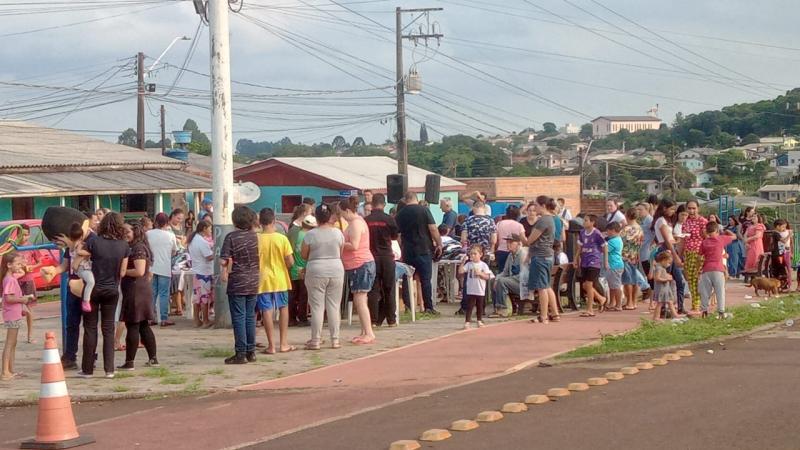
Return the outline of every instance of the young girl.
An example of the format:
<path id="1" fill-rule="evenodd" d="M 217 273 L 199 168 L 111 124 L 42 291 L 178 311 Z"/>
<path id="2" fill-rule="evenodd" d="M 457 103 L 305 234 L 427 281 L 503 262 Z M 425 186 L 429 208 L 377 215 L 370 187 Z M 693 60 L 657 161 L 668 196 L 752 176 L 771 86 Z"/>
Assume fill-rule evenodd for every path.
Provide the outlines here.
<path id="1" fill-rule="evenodd" d="M 783 261 L 787 277 L 786 285 L 781 288 L 785 290 L 791 290 L 792 280 L 792 235 L 791 228 L 785 219 L 778 219 L 774 222 L 775 230 L 778 232 L 780 237 L 778 246 L 779 252 L 782 256 Z"/>
<path id="2" fill-rule="evenodd" d="M 679 316 L 675 307 L 676 295 L 676 284 L 672 276 L 666 271 L 672 264 L 672 256 L 670 252 L 664 251 L 656 256 L 656 263 L 653 268 L 653 277 L 655 284 L 655 297 L 658 305 L 653 312 L 653 321 L 658 320 L 663 306 L 668 307 L 674 319 Z"/>
<path id="3" fill-rule="evenodd" d="M 482 317 L 483 315 L 487 280 L 493 278 L 494 276 L 487 264 L 480 259 L 483 257 L 483 248 L 478 244 L 470 246 L 469 253 L 469 263 L 465 257 L 459 268 L 459 274 L 466 275 L 466 280 L 467 308 L 465 312 L 465 320 L 464 329 L 470 329 L 471 323 L 471 318 L 473 307 L 477 307 L 477 327 L 483 327 Z"/>
<path id="4" fill-rule="evenodd" d="M 0 380 L 7 381 L 19 374 L 13 372 L 18 331 L 21 325 L 23 314 L 23 306 L 33 299 L 33 295 L 23 295 L 21 288 L 16 276 L 23 272 L 24 260 L 22 256 L 14 252 L 10 252 L 2 256 L 0 271 L 0 277 L 2 281 L 3 319 L 7 334 L 2 357 L 2 372 Z"/>
<path id="5" fill-rule="evenodd" d="M 85 312 L 91 312 L 91 307 L 90 301 L 92 292 L 94 288 L 95 282 L 94 276 L 92 270 L 91 253 L 85 249 L 86 245 L 85 241 L 86 237 L 81 229 L 79 235 L 71 236 L 75 243 L 73 248 L 70 250 L 73 269 L 74 273 L 83 280 L 84 284 L 82 303 L 82 310 Z"/>

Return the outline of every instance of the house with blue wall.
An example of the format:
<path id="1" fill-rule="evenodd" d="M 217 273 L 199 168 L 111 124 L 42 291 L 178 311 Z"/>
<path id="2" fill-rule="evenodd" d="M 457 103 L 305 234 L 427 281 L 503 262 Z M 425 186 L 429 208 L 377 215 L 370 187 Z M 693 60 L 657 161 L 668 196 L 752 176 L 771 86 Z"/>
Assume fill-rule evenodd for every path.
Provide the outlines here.
<path id="1" fill-rule="evenodd" d="M 262 192 L 260 198 L 249 206 L 256 210 L 266 207 L 274 209 L 277 213 L 291 214 L 296 206 L 300 205 L 304 197 L 312 197 L 317 203 L 338 201 L 349 196 L 362 194 L 366 189 L 376 193 L 387 193 L 386 179 L 388 175 L 397 173 L 397 161 L 388 157 L 374 156 L 372 157 L 276 157 L 254 163 L 234 170 L 235 181 L 248 181 L 257 184 Z M 424 195 L 426 176 L 433 173 L 410 165 L 408 165 L 408 189 L 419 194 L 421 199 Z M 464 191 L 465 185 L 458 181 L 445 177 L 441 177 L 440 199 L 450 198 L 454 206 L 458 204 L 460 192 Z M 438 205 L 429 205 L 437 223 L 441 220 L 442 212 Z"/>
<path id="2" fill-rule="evenodd" d="M 128 215 L 153 214 L 171 209 L 174 196 L 209 192 L 211 187 L 210 179 L 188 172 L 185 162 L 129 147 L 62 130 L 43 127 L 21 121 L 0 121 L 0 221 L 41 218 L 49 206 L 68 206 L 84 211 L 93 211 L 103 206 Z"/>

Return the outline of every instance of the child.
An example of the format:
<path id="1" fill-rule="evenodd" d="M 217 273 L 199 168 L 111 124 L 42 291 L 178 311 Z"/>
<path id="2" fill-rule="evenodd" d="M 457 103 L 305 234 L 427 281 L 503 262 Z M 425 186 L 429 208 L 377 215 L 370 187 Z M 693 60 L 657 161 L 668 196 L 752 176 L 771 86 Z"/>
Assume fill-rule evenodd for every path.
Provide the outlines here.
<path id="1" fill-rule="evenodd" d="M 705 258 L 699 281 L 699 288 L 701 300 L 702 317 L 708 317 L 709 302 L 712 292 L 716 295 L 718 316 L 724 319 L 725 301 L 725 266 L 722 261 L 725 247 L 738 238 L 734 234 L 726 230 L 724 235 L 720 236 L 718 224 L 710 222 L 706 225 L 707 238 L 703 240 L 700 249 L 700 254 Z"/>
<path id="2" fill-rule="evenodd" d="M 484 308 L 487 280 L 493 278 L 494 276 L 487 264 L 481 260 L 483 256 L 483 250 L 480 244 L 475 244 L 470 247 L 469 251 L 468 262 L 466 256 L 463 260 L 459 268 L 459 274 L 466 275 L 466 281 L 467 307 L 465 313 L 465 320 L 464 329 L 470 329 L 472 310 L 476 306 L 477 314 L 477 325 L 479 328 L 484 326 L 482 319 Z"/>
<path id="3" fill-rule="evenodd" d="M 225 364 L 243 364 L 256 361 L 255 350 L 255 312 L 256 302 L 259 286 L 259 259 L 258 238 L 253 229 L 257 222 L 257 217 L 253 210 L 245 206 L 237 206 L 232 213 L 232 222 L 236 229 L 225 236 L 220 253 L 223 282 L 227 282 L 227 291 L 235 342 L 235 355 L 225 359 Z"/>
<path id="4" fill-rule="evenodd" d="M 579 315 L 582 317 L 594 317 L 593 306 L 594 300 L 598 300 L 602 312 L 607 300 L 596 291 L 594 285 L 598 280 L 601 268 L 604 262 L 607 262 L 607 245 L 600 232 L 595 226 L 598 217 L 592 214 L 589 214 L 584 217 L 584 230 L 579 234 L 578 243 L 577 257 L 574 263 L 576 268 L 580 268 L 581 274 L 580 278 L 583 291 L 586 297 L 586 310 Z"/>
<path id="5" fill-rule="evenodd" d="M 260 277 L 257 303 L 257 307 L 263 314 L 262 320 L 268 341 L 268 346 L 262 353 L 269 354 L 276 354 L 273 338 L 273 310 L 279 310 L 279 331 L 280 343 L 279 352 L 284 353 L 295 350 L 294 346 L 288 345 L 287 341 L 288 327 L 288 292 L 291 288 L 291 281 L 289 269 L 294 263 L 293 249 L 287 237 L 277 232 L 275 226 L 275 212 L 269 208 L 263 208 L 259 214 L 259 222 L 262 228 L 262 232 L 258 234 L 259 266 Z"/>
<path id="6" fill-rule="evenodd" d="M 785 268 L 787 279 L 786 285 L 782 289 L 791 290 L 792 268 L 792 248 L 791 250 L 792 233 L 788 223 L 785 219 L 778 219 L 774 222 L 775 230 L 778 232 L 780 237 L 778 245 L 779 254 L 783 256 L 782 257 Z"/>
<path id="7" fill-rule="evenodd" d="M 77 276 L 83 280 L 84 284 L 82 300 L 82 310 L 85 312 L 91 312 L 91 306 L 90 301 L 95 282 L 92 270 L 91 253 L 85 250 L 86 244 L 85 240 L 87 236 L 82 230 L 75 229 L 75 234 L 70 236 L 74 243 L 70 250 L 71 254 L 72 270 Z"/>
<path id="8" fill-rule="evenodd" d="M 623 241 L 619 235 L 621 228 L 619 222 L 612 222 L 606 227 L 607 241 L 606 264 L 605 278 L 609 286 L 610 296 L 610 304 L 609 309 L 613 311 L 622 311 L 621 298 L 622 300 L 622 274 L 624 270 L 624 262 L 622 258 Z"/>
<path id="9" fill-rule="evenodd" d="M 23 271 L 24 261 L 22 256 L 14 252 L 10 252 L 3 255 L 0 270 L 0 277 L 2 281 L 3 319 L 7 334 L 2 356 L 2 372 L 0 380 L 5 381 L 10 380 L 19 374 L 13 373 L 17 339 L 18 333 L 22 320 L 23 306 L 33 299 L 33 295 L 23 295 L 22 291 L 16 276 Z"/>
<path id="10" fill-rule="evenodd" d="M 660 320 L 659 316 L 664 305 L 669 308 L 673 318 L 677 318 L 678 314 L 675 305 L 677 290 L 675 282 L 672 276 L 667 272 L 667 268 L 671 266 L 672 262 L 672 256 L 670 251 L 665 251 L 658 254 L 655 259 L 655 264 L 653 267 L 653 278 L 655 286 L 655 298 L 658 303 L 658 307 L 653 310 L 653 321 Z"/>

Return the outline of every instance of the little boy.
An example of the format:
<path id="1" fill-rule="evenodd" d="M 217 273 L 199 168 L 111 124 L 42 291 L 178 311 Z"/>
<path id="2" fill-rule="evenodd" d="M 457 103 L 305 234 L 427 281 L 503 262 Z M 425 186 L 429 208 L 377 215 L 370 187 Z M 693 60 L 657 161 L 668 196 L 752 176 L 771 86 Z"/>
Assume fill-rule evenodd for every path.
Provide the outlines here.
<path id="1" fill-rule="evenodd" d="M 738 238 L 727 229 L 724 235 L 720 236 L 718 224 L 710 222 L 706 226 L 706 237 L 701 244 L 700 255 L 704 257 L 704 262 L 699 280 L 699 288 L 701 303 L 702 317 L 707 317 L 710 297 L 712 293 L 716 294 L 718 317 L 724 319 L 725 305 L 725 288 L 726 268 L 722 261 L 725 247 Z"/>
<path id="2" fill-rule="evenodd" d="M 263 208 L 259 214 L 259 222 L 262 228 L 262 232 L 258 236 L 259 266 L 260 277 L 257 304 L 258 309 L 262 312 L 262 320 L 268 340 L 268 347 L 264 350 L 264 354 L 275 354 L 275 348 L 273 340 L 273 311 L 277 309 L 279 313 L 279 326 L 280 344 L 279 351 L 283 353 L 295 350 L 293 346 L 287 345 L 288 321 L 288 292 L 291 288 L 291 280 L 289 270 L 294 264 L 293 249 L 287 237 L 277 232 L 275 226 L 275 212 L 269 208 Z"/>
<path id="3" fill-rule="evenodd" d="M 597 220 L 597 215 L 589 214 L 583 218 L 584 230 L 579 233 L 578 242 L 577 258 L 574 264 L 576 268 L 580 267 L 581 275 L 581 285 L 586 298 L 586 311 L 581 313 L 581 317 L 594 317 L 593 306 L 594 300 L 597 298 L 603 308 L 607 300 L 597 292 L 594 287 L 595 282 L 598 280 L 601 268 L 608 258 L 606 242 L 599 230 L 594 227 Z"/>
<path id="4" fill-rule="evenodd" d="M 607 241 L 607 259 L 605 275 L 609 287 L 610 295 L 610 301 L 609 308 L 618 311 L 622 310 L 621 304 L 622 292 L 622 274 L 624 270 L 624 262 L 622 256 L 623 242 L 619 234 L 621 228 L 619 222 L 612 222 L 606 227 Z"/>
<path id="5" fill-rule="evenodd" d="M 235 355 L 225 359 L 225 364 L 243 364 L 256 361 L 255 352 L 255 308 L 259 285 L 259 245 L 258 238 L 253 229 L 257 222 L 257 217 L 253 210 L 245 206 L 237 206 L 232 213 L 232 222 L 236 229 L 225 236 L 220 253 L 223 282 L 227 282 L 227 292 L 235 341 Z"/>

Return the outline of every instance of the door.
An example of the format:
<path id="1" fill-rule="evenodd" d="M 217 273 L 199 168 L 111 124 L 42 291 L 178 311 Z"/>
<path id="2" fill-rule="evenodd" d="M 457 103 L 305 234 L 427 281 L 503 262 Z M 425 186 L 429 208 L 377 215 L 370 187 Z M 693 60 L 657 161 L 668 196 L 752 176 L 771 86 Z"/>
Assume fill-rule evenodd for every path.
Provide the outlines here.
<path id="1" fill-rule="evenodd" d="M 12 220 L 34 219 L 34 203 L 32 197 L 27 197 L 23 198 L 12 198 Z"/>
<path id="2" fill-rule="evenodd" d="M 288 214 L 293 214 L 295 207 L 299 206 L 302 202 L 302 196 L 298 195 L 285 195 L 281 197 L 281 213 Z"/>

